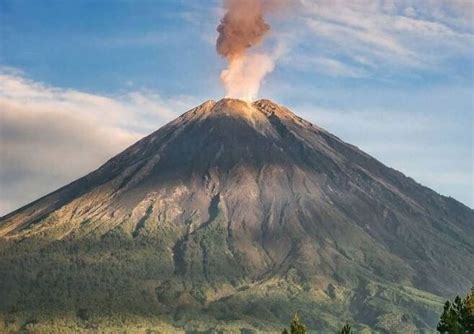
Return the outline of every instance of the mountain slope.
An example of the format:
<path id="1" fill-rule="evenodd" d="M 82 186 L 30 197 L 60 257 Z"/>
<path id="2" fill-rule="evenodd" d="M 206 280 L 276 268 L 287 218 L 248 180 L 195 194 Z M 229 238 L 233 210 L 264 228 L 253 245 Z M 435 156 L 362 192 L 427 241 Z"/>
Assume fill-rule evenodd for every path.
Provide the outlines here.
<path id="1" fill-rule="evenodd" d="M 433 326 L 443 298 L 467 289 L 474 278 L 474 235 L 473 210 L 452 199 L 441 196 L 372 158 L 363 152 L 270 101 L 262 100 L 249 104 L 238 100 L 224 99 L 218 102 L 209 101 L 188 112 L 127 149 L 90 174 L 0 219 L 0 279 L 6 289 L 0 289 L 0 309 L 15 320 L 10 326 L 22 326 L 40 309 L 44 311 L 37 323 L 66 319 L 87 326 L 102 326 L 117 314 L 126 319 L 159 319 L 170 324 L 194 330 L 212 327 L 259 329 L 276 329 L 296 311 L 313 329 L 334 329 L 347 319 L 357 323 L 360 328 L 371 328 L 387 332 L 406 331 Z M 87 310 L 87 319 L 78 315 L 79 310 Z M 19 309 L 13 316 L 8 310 Z"/>

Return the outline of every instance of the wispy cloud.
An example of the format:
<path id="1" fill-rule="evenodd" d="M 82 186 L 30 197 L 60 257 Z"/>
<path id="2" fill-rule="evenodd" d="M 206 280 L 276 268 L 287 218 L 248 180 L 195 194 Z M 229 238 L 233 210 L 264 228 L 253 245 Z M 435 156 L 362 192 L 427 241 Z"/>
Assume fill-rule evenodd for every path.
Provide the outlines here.
<path id="1" fill-rule="evenodd" d="M 320 73 L 334 77 L 344 77 L 359 78 L 369 75 L 361 66 L 355 66 L 337 59 L 324 56 L 315 56 L 291 54 L 283 58 L 282 63 L 284 66 L 288 65 L 297 70 L 303 71 L 307 73 L 315 72 L 316 73 Z"/>
<path id="2" fill-rule="evenodd" d="M 474 27 L 473 22 L 474 2 L 458 0 L 449 1 L 435 0 L 359 0 L 352 1 L 333 0 L 294 0 L 299 2 L 299 16 L 300 22 L 294 30 L 299 37 L 299 45 L 304 47 L 296 49 L 298 53 L 316 59 L 327 59 L 326 64 L 320 61 L 317 67 L 324 74 L 334 74 L 335 67 L 340 69 L 344 66 L 352 68 L 339 71 L 338 75 L 354 76 L 354 69 L 361 67 L 356 71 L 364 71 L 368 68 L 374 72 L 384 72 L 392 66 L 413 68 L 437 71 L 442 63 L 452 58 L 471 54 L 474 47 Z"/>
<path id="3" fill-rule="evenodd" d="M 0 74 L 0 160 L 0 214 L 6 213 L 96 168 L 105 161 L 143 136 L 153 131 L 182 112 L 199 102 L 191 97 L 182 97 L 164 98 L 155 93 L 140 91 L 132 92 L 119 96 L 110 97 L 91 94 L 71 89 L 64 89 L 48 86 L 31 80 L 16 72 L 3 70 Z"/>

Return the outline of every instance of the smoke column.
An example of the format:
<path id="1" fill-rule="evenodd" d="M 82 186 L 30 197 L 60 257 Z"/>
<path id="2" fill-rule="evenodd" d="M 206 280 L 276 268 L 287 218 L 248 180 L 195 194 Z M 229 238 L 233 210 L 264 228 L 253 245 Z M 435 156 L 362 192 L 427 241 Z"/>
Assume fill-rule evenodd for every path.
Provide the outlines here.
<path id="1" fill-rule="evenodd" d="M 248 100 L 251 100 L 257 96 L 261 82 L 266 75 L 274 69 L 274 62 L 271 56 L 263 53 L 248 53 L 249 49 L 259 44 L 270 30 L 270 26 L 264 21 L 264 13 L 269 9 L 270 5 L 268 1 L 262 0 L 225 0 L 224 4 L 226 12 L 217 29 L 219 36 L 217 40 L 216 49 L 219 54 L 227 59 L 228 63 L 228 68 L 222 71 L 221 78 L 224 84 L 226 91 L 226 96 Z"/>

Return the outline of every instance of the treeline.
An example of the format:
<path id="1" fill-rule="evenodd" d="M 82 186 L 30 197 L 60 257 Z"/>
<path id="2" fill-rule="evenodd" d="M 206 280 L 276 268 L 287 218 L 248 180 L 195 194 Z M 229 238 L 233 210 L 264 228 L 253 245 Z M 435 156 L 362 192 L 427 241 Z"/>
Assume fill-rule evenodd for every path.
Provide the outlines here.
<path id="1" fill-rule="evenodd" d="M 474 334 L 474 285 L 469 294 L 463 299 L 457 295 L 453 302 L 446 301 L 443 312 L 437 326 L 437 332 L 444 334 Z M 282 334 L 308 334 L 307 328 L 300 320 L 297 314 L 295 314 L 291 322 L 289 330 L 285 328 L 282 332 Z M 345 324 L 339 332 L 338 330 L 338 334 L 349 334 L 353 333 L 350 324 Z"/>

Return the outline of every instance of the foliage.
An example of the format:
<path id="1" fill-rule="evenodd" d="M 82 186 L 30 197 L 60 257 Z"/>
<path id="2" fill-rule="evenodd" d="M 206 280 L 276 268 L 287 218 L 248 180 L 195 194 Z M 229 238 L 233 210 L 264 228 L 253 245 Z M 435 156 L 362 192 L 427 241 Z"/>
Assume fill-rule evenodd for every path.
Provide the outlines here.
<path id="1" fill-rule="evenodd" d="M 292 321 L 290 325 L 290 331 L 289 331 L 286 329 L 285 328 L 282 332 L 282 334 L 307 334 L 308 332 L 306 327 L 299 319 L 298 315 L 296 314 L 295 314 Z"/>
<path id="2" fill-rule="evenodd" d="M 470 333 L 474 333 L 474 285 L 468 296 L 464 299 L 462 319 L 462 323 L 464 328 L 466 332 Z"/>
<path id="3" fill-rule="evenodd" d="M 282 334 L 307 334 L 308 332 L 307 328 L 306 327 L 300 320 L 297 314 L 295 314 L 292 321 L 290 325 L 290 332 L 286 329 L 287 328 L 283 329 Z M 340 332 L 342 334 L 351 334 L 351 327 L 350 325 L 346 323 Z"/>
<path id="4" fill-rule="evenodd" d="M 305 334 L 307 333 L 307 329 L 305 325 L 300 321 L 296 313 L 295 315 L 290 326 L 291 334 Z"/>
<path id="5" fill-rule="evenodd" d="M 351 334 L 351 327 L 350 325 L 346 323 L 343 327 L 341 331 L 339 332 L 342 334 Z"/>
<path id="6" fill-rule="evenodd" d="M 440 320 L 437 326 L 437 330 L 441 333 L 455 334 L 474 333 L 474 286 L 470 293 L 464 300 L 457 296 L 452 303 L 450 301 L 446 301 Z"/>
<path id="7" fill-rule="evenodd" d="M 77 317 L 84 321 L 86 321 L 90 318 L 88 310 L 85 308 L 80 308 L 77 313 Z"/>
<path id="8" fill-rule="evenodd" d="M 281 319 L 292 319 L 296 310 L 306 310 L 298 314 L 306 326 L 324 333 L 340 331 L 343 324 L 340 319 L 351 319 L 350 306 L 361 309 L 380 310 L 384 313 L 407 314 L 411 310 L 421 310 L 418 314 L 429 314 L 436 319 L 439 315 L 439 301 L 432 296 L 415 289 L 399 291 L 390 285 L 383 285 L 370 281 L 358 282 L 354 273 L 342 271 L 338 273 L 353 291 L 368 296 L 362 304 L 359 299 L 339 300 L 313 299 L 314 294 L 308 292 L 311 286 L 304 282 L 295 269 L 290 281 L 285 278 L 249 283 L 234 273 L 244 271 L 231 260 L 224 261 L 229 254 L 227 240 L 221 237 L 224 224 L 217 213 L 217 219 L 192 234 L 186 242 L 186 247 L 173 247 L 180 233 L 167 226 L 156 226 L 161 238 L 144 234 L 148 227 L 144 227 L 136 238 L 122 233 L 111 233 L 101 237 L 91 237 L 72 240 L 26 239 L 20 242 L 0 241 L 0 332 L 16 332 L 25 327 L 37 332 L 53 333 L 52 327 L 57 326 L 57 333 L 86 331 L 90 328 L 117 328 L 139 326 L 153 328 L 167 324 L 181 329 L 185 323 L 193 322 L 205 329 L 213 329 L 219 326 L 249 327 L 256 331 L 263 330 L 271 322 L 273 331 L 286 325 L 290 334 L 290 323 L 281 324 Z M 391 332 L 399 323 L 395 321 L 392 327 L 368 322 L 362 317 L 354 317 L 351 321 L 358 324 Z M 250 319 L 251 323 L 243 323 L 242 318 Z"/>

